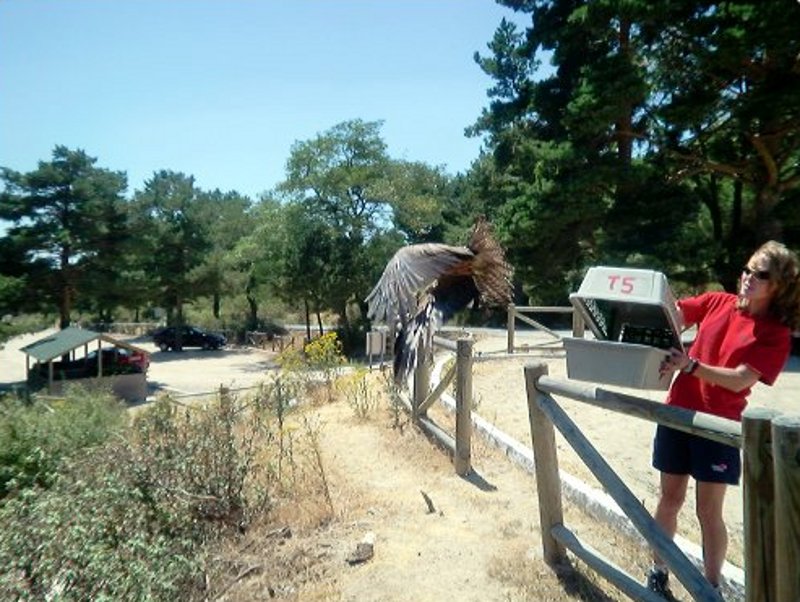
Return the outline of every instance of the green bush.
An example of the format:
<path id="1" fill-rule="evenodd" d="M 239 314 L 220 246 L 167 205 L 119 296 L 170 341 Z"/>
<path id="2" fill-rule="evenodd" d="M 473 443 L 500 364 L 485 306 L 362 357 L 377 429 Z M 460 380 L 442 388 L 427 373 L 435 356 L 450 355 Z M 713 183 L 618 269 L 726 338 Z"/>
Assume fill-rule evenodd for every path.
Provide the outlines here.
<path id="1" fill-rule="evenodd" d="M 200 529 L 192 535 L 204 540 L 212 532 L 216 534 L 231 530 L 244 531 L 256 516 L 269 507 L 270 458 L 261 458 L 261 452 L 276 439 L 266 405 L 248 404 L 228 393 L 223 393 L 215 403 L 203 408 L 179 408 L 165 398 L 135 421 L 133 428 L 129 474 L 150 505 L 153 515 L 173 521 L 185 516 L 188 527 Z"/>
<path id="2" fill-rule="evenodd" d="M 4 316 L 0 317 L 0 349 L 4 342 L 16 336 L 24 334 L 36 332 L 53 326 L 54 318 L 51 316 L 36 314 L 25 314 L 17 316 Z"/>
<path id="3" fill-rule="evenodd" d="M 348 375 L 340 377 L 337 382 L 337 387 L 352 410 L 356 418 L 360 420 L 367 420 L 373 412 L 377 409 L 379 401 L 379 397 L 374 388 L 374 383 L 369 381 L 369 372 L 366 368 L 361 368 Z"/>
<path id="4" fill-rule="evenodd" d="M 276 422 L 271 414 L 272 402 L 260 399 L 243 401 L 223 392 L 217 401 L 205 407 L 180 407 L 166 398 L 138 414 L 124 435 L 107 439 L 105 444 L 82 448 L 85 452 L 62 457 L 44 487 L 36 485 L 19 490 L 0 503 L 0 600 L 196 600 L 208 598 L 204 577 L 209 568 L 209 545 L 225 535 L 244 533 L 259 516 L 268 511 L 275 482 L 273 466 L 277 439 L 272 430 Z M 83 419 L 87 440 L 98 438 L 89 415 Z M 274 391 L 266 390 L 260 394 L 269 398 Z"/>
<path id="5" fill-rule="evenodd" d="M 168 600 L 187 599 L 181 592 L 190 588 L 200 572 L 202 559 L 194 542 L 178 529 L 172 529 L 166 522 L 154 523 L 145 501 L 107 449 L 94 450 L 77 463 L 49 489 L 31 488 L 8 500 L 0 509 L 0 599 L 9 600 Z"/>
<path id="6" fill-rule="evenodd" d="M 76 386 L 68 390 L 65 398 L 57 401 L 27 403 L 10 395 L 0 399 L 0 499 L 16 490 L 33 486 L 49 487 L 57 475 L 64 460 L 87 448 L 101 444 L 120 428 L 126 419 L 122 404 L 109 393 L 90 393 Z"/>

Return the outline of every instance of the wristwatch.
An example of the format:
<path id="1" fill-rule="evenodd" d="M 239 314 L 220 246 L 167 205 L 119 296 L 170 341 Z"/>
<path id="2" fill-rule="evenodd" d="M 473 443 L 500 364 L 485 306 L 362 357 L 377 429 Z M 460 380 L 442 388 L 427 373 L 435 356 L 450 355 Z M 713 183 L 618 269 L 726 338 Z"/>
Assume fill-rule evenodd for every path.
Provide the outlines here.
<path id="1" fill-rule="evenodd" d="M 687 374 L 693 374 L 697 369 L 700 363 L 697 359 L 693 358 L 689 358 L 689 361 L 685 367 L 680 370 Z"/>

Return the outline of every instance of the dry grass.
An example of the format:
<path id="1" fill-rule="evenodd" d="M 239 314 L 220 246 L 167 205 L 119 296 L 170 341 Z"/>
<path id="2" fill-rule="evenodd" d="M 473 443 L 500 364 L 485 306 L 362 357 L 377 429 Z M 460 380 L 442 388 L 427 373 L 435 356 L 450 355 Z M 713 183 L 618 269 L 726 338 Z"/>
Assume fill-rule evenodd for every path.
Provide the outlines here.
<path id="1" fill-rule="evenodd" d="M 253 525 L 244 537 L 227 540 L 210 559 L 211 590 L 217 592 L 215 599 L 237 602 L 270 599 L 293 600 L 416 600 L 435 599 L 414 591 L 426 578 L 435 584 L 437 576 L 407 568 L 406 581 L 397 584 L 383 558 L 358 571 L 343 561 L 354 544 L 368 530 L 392 541 L 388 534 L 407 523 L 408 536 L 424 514 L 424 500 L 417 495 L 416 506 L 405 506 L 398 496 L 423 473 L 427 482 L 453 481 L 451 460 L 396 411 L 386 379 L 378 372 L 368 374 L 371 386 L 381 391 L 379 407 L 366 415 L 357 416 L 341 393 L 332 404 L 323 402 L 320 392 L 288 421 L 292 426 L 293 485 L 262 524 Z M 432 501 L 443 515 L 430 517 L 432 534 L 441 523 L 449 525 L 446 540 L 431 539 L 428 548 L 414 548 L 419 555 L 441 561 L 447 573 L 468 570 L 469 591 L 484 600 L 516 601 L 529 600 L 577 600 L 601 602 L 627 599 L 579 560 L 556 571 L 542 561 L 533 478 L 511 464 L 502 454 L 475 436 L 472 463 L 502 491 L 514 488 L 504 485 L 508 478 L 524 492 L 501 502 L 496 495 L 470 487 L 462 500 L 450 489 L 437 489 Z M 649 563 L 646 550 L 583 514 L 578 508 L 564 506 L 567 526 L 632 575 L 643 575 Z M 467 566 L 457 547 L 460 536 L 469 536 L 478 524 L 495 534 L 484 553 L 485 558 Z M 367 454 L 392 459 L 392 474 L 377 461 L 374 466 L 342 466 L 344 460 L 330 446 L 348 450 L 347 462 L 356 462 Z M 378 554 L 390 554 L 390 542 L 381 541 Z M 455 521 L 457 511 L 465 511 L 470 520 Z M 391 481 L 388 486 L 374 480 L 379 473 Z M 369 579 L 369 586 L 358 583 L 360 579 Z M 443 412 L 437 419 L 448 420 Z M 450 430 L 450 423 L 440 425 Z"/>

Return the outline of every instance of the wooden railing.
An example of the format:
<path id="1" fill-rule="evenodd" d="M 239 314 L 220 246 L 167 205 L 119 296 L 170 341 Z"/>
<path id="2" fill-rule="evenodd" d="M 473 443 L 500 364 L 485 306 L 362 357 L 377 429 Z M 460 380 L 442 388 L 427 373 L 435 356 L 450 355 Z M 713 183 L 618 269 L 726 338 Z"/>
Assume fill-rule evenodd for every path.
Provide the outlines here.
<path id="1" fill-rule="evenodd" d="M 795 602 L 800 599 L 800 478 L 800 415 L 782 415 L 768 408 L 752 408 L 745 410 L 742 421 L 744 488 L 743 492 L 744 514 L 746 602 Z"/>
<path id="2" fill-rule="evenodd" d="M 693 564 L 655 522 L 648 512 L 571 420 L 551 394 L 558 394 L 578 401 L 652 421 L 742 448 L 744 456 L 743 490 L 745 503 L 744 532 L 746 554 L 745 589 L 747 602 L 797 602 L 800 598 L 800 473 L 800 416 L 780 416 L 758 409 L 746 410 L 741 423 L 593 387 L 583 387 L 549 378 L 546 364 L 535 364 L 524 368 L 545 561 L 554 565 L 564 563 L 567 548 L 634 600 L 660 600 L 624 571 L 584 544 L 564 525 L 554 426 L 558 429 L 649 544 L 665 562 L 695 600 L 720 600 L 718 596 Z"/>
<path id="3" fill-rule="evenodd" d="M 452 340 L 434 336 L 433 345 L 455 353 L 455 361 L 431 391 L 431 376 L 432 364 L 422 359 L 426 356 L 425 349 L 418 349 L 419 360 L 413 374 L 410 399 L 401 397 L 414 423 L 446 449 L 453 459 L 455 471 L 459 476 L 466 476 L 471 470 L 471 434 L 472 430 L 471 409 L 473 397 L 472 382 L 473 347 L 474 341 L 470 336 Z M 455 379 L 456 416 L 454 436 L 439 426 L 427 415 L 427 411 L 441 396 Z"/>
<path id="4" fill-rule="evenodd" d="M 282 352 L 286 349 L 293 348 L 297 348 L 302 349 L 306 340 L 303 334 L 294 333 L 290 331 L 288 334 L 279 334 L 270 332 L 250 331 L 246 331 L 245 336 L 245 343 L 251 346 L 274 351 Z"/>
<path id="5" fill-rule="evenodd" d="M 572 315 L 572 328 L 573 336 L 584 337 L 585 326 L 582 317 L 571 307 L 549 306 L 517 306 L 511 303 L 507 308 L 507 353 L 512 354 L 520 347 L 515 347 L 516 321 L 519 320 L 552 337 L 552 340 L 541 343 L 537 346 L 560 344 L 562 338 L 561 335 L 525 314 L 530 313 L 559 313 Z"/>

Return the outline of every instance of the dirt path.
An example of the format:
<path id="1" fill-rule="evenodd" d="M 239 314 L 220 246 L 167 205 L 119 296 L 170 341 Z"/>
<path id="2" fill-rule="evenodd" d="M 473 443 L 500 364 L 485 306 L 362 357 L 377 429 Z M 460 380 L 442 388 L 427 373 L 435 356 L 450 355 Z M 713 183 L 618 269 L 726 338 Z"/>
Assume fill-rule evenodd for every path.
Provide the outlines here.
<path id="1" fill-rule="evenodd" d="M 319 416 L 325 425 L 322 443 L 329 473 L 334 506 L 352 524 L 351 549 L 366 532 L 375 534 L 374 557 L 363 565 L 349 566 L 340 561 L 341 572 L 336 580 L 342 601 L 438 601 L 458 598 L 465 601 L 560 600 L 627 600 L 583 565 L 574 577 L 562 580 L 541 560 L 541 545 L 534 479 L 487 445 L 476 441 L 473 451 L 474 474 L 467 478 L 458 478 L 448 457 L 412 428 L 393 429 L 387 416 L 377 415 L 365 422 L 355 419 L 350 408 L 341 403 L 320 407 Z M 609 544 L 605 552 L 617 562 L 631 564 L 631 553 L 639 552 L 625 540 L 568 505 L 564 510 L 572 527 L 584 535 Z M 643 573 L 647 561 L 633 561 L 634 566 Z M 353 500 L 361 500 L 350 512 L 346 509 Z M 423 492 L 435 510 L 431 513 Z"/>

